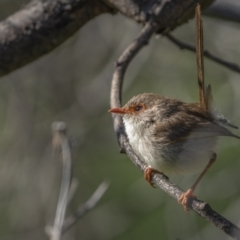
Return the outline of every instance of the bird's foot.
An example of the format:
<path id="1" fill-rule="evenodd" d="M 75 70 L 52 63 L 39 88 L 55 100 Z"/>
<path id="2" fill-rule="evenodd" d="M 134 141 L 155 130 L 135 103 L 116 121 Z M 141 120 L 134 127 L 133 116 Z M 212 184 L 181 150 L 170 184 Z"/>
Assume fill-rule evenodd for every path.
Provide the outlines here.
<path id="1" fill-rule="evenodd" d="M 149 167 L 147 167 L 144 172 L 144 177 L 147 182 L 153 187 L 155 187 L 152 181 L 152 173 L 158 173 L 162 175 L 168 180 L 169 178 L 161 172 L 153 168 Z"/>
<path id="2" fill-rule="evenodd" d="M 182 205 L 183 205 L 185 211 L 188 212 L 189 208 L 189 207 L 191 204 L 193 200 L 197 198 L 193 193 L 193 191 L 194 190 L 190 189 L 188 190 L 179 197 L 178 202 Z"/>

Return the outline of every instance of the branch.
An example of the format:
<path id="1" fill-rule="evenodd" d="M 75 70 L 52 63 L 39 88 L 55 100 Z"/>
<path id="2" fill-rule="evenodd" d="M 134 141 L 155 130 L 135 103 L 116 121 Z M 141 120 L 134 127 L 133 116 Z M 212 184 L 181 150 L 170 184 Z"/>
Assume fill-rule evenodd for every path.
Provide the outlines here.
<path id="1" fill-rule="evenodd" d="M 160 31 L 166 31 L 172 30 L 178 26 L 179 26 L 186 22 L 190 19 L 194 17 L 195 7 L 198 2 L 201 4 L 202 9 L 204 9 L 211 5 L 215 0 L 183 0 L 185 1 L 177 0 L 153 0 L 149 1 L 137 0 L 105 0 L 109 5 L 119 11 L 123 14 L 144 26 L 150 19 L 155 8 L 159 3 L 166 6 L 159 14 L 155 16 L 158 22 Z"/>
<path id="2" fill-rule="evenodd" d="M 157 27 L 152 24 L 146 24 L 139 35 L 136 40 L 131 43 L 123 53 L 118 60 L 113 76 L 111 90 L 111 95 L 110 100 L 111 108 L 116 108 L 121 107 L 121 101 L 123 78 L 129 64 L 134 57 L 149 40 L 155 31 Z M 192 201 L 191 209 L 195 211 L 199 215 L 205 219 L 213 223 L 217 227 L 224 231 L 227 234 L 235 239 L 240 239 L 240 229 L 235 225 L 226 219 L 216 212 L 206 203 L 196 199 Z M 133 151 L 126 135 L 121 115 L 113 114 L 114 127 L 121 150 L 121 152 L 125 152 L 132 162 L 139 168 L 143 171 L 146 169 L 146 165 Z M 181 196 L 183 192 L 180 188 L 169 181 L 162 175 L 154 172 L 152 179 L 156 186 L 157 186 L 174 198 L 177 199 Z"/>
<path id="3" fill-rule="evenodd" d="M 113 13 L 113 10 L 101 1 L 97 0 L 53 0 L 49 1 L 43 0 L 33 0 L 23 8 L 0 23 L 0 76 L 4 75 L 31 62 L 54 49 L 70 37 L 86 23 L 95 17 L 103 13 Z"/>
<path id="4" fill-rule="evenodd" d="M 57 206 L 56 214 L 53 227 L 52 228 L 48 228 L 48 233 L 51 240 L 59 240 L 61 239 L 63 223 L 64 223 L 65 215 L 68 203 L 70 186 L 71 186 L 72 170 L 72 161 L 70 145 L 67 137 L 66 136 L 66 124 L 62 122 L 56 122 L 52 124 L 52 129 L 54 133 L 53 144 L 54 142 L 55 148 L 61 148 L 61 150 L 63 166 L 62 181 L 61 186 L 58 203 Z"/>
<path id="5" fill-rule="evenodd" d="M 96 206 L 101 199 L 104 194 L 107 190 L 111 182 L 106 180 L 101 183 L 90 198 L 82 205 L 77 209 L 76 213 L 75 213 L 67 218 L 66 219 L 63 225 L 62 232 L 63 233 L 64 233 L 70 229 L 73 225 L 77 223 L 77 221 L 83 217 L 84 216 L 91 210 Z"/>
<path id="6" fill-rule="evenodd" d="M 155 6 L 158 4 L 159 0 L 146 1 L 138 0 L 87 0 L 53 0 L 49 1 L 43 0 L 33 0 L 23 8 L 0 23 L 0 76 L 4 75 L 31 62 L 54 49 L 70 37 L 82 27 L 86 23 L 95 17 L 103 13 L 114 13 L 119 11 L 135 21 L 144 25 L 148 22 L 150 13 L 154 11 Z M 187 0 L 183 1 L 169 0 L 160 1 L 166 6 L 157 17 L 160 32 L 169 31 L 186 22 L 194 16 L 194 8 L 198 0 Z M 214 0 L 199 0 L 203 7 L 209 6 Z"/>
<path id="7" fill-rule="evenodd" d="M 209 52 L 210 51 L 204 50 L 203 52 L 204 56 L 213 61 L 223 66 L 236 72 L 240 73 L 240 66 L 234 63 L 229 62 L 218 57 L 217 57 Z M 181 41 L 169 34 L 165 36 L 167 37 L 167 38 L 181 49 L 184 50 L 186 49 L 187 50 L 191 51 L 195 53 L 196 51 L 196 47 L 194 46 Z"/>
<path id="8" fill-rule="evenodd" d="M 33 0 L 23 8 L 0 23 L 0 76 L 7 74 L 16 69 L 21 67 L 50 52 L 70 37 L 89 21 L 95 17 L 103 13 L 114 13 L 119 11 L 128 17 L 137 22 L 144 25 L 148 22 L 153 10 L 159 1 L 157 0 L 148 1 L 136 0 L 88 0 L 53 0 L 49 1 L 41 0 Z M 194 7 L 198 1 L 203 9 L 211 5 L 214 0 L 187 0 L 183 1 L 161 0 L 160 2 L 166 6 L 157 17 L 159 28 L 159 32 L 168 32 L 172 30 L 186 22 L 194 16 Z M 224 5 L 224 3 L 216 4 L 204 13 L 211 16 L 224 18 L 239 22 L 240 18 L 238 8 L 228 3 Z"/>
<path id="9" fill-rule="evenodd" d="M 239 3 L 235 3 L 228 1 L 216 1 L 216 2 L 205 11 L 204 10 L 204 15 L 215 18 L 218 18 L 224 20 L 240 23 L 240 5 Z"/>
<path id="10" fill-rule="evenodd" d="M 62 178 L 62 182 L 57 207 L 56 214 L 53 227 L 46 227 L 46 232 L 49 236 L 50 240 L 60 240 L 63 233 L 70 229 L 74 224 L 88 212 L 96 206 L 110 185 L 110 181 L 106 180 L 101 183 L 90 198 L 82 205 L 80 206 L 74 214 L 65 219 L 65 215 L 67 207 L 73 196 L 77 187 L 77 181 L 72 180 L 72 156 L 71 150 L 70 143 L 66 135 L 66 124 L 63 122 L 55 122 L 52 124 L 53 136 L 53 147 L 57 152 L 62 154 L 63 169 Z"/>

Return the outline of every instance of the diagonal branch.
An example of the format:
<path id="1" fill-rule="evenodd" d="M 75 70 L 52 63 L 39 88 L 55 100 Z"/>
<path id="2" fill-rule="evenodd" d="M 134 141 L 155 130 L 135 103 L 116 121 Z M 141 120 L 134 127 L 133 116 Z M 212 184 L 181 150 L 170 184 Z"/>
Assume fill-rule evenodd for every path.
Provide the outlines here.
<path id="1" fill-rule="evenodd" d="M 208 51 L 206 50 L 204 50 L 203 53 L 204 56 L 213 61 L 223 66 L 224 66 L 229 69 L 238 73 L 240 73 L 240 66 L 234 63 L 232 63 L 228 61 L 222 59 L 218 57 L 217 57 Z M 167 37 L 167 38 L 181 49 L 184 50 L 186 49 L 187 50 L 191 51 L 195 53 L 196 51 L 196 47 L 194 46 L 181 41 L 173 36 L 169 34 L 165 36 Z"/>
<path id="2" fill-rule="evenodd" d="M 29 63 L 53 50 L 79 30 L 82 26 L 95 17 L 104 13 L 112 13 L 120 12 L 138 23 L 145 25 L 148 20 L 149 15 L 158 3 L 159 0 L 144 1 L 140 0 L 53 0 L 49 1 L 43 0 L 31 0 L 29 4 L 25 5 L 22 9 L 0 22 L 0 76 L 7 74 Z M 206 8 L 215 0 L 187 0 L 183 1 L 169 0 L 161 0 L 162 3 L 166 3 L 167 7 L 161 13 L 158 18 L 160 32 L 167 32 L 186 22 L 194 16 L 194 6 L 198 1 Z"/>
<path id="3" fill-rule="evenodd" d="M 95 17 L 104 13 L 114 13 L 118 11 L 138 23 L 144 25 L 148 22 L 150 14 L 159 2 L 164 3 L 169 5 L 157 17 L 160 32 L 168 32 L 172 30 L 186 22 L 194 16 L 194 6 L 198 1 L 204 9 L 212 4 L 215 0 L 187 0 L 183 1 L 163 0 L 153 0 L 149 1 L 135 0 L 87 0 L 53 0 L 49 1 L 43 0 L 31 0 L 29 4 L 25 5 L 22 9 L 0 22 L 0 76 L 7 74 L 29 63 L 53 50 L 79 30 L 82 26 Z M 215 17 L 219 15 L 225 19 L 230 19 L 234 17 L 234 21 L 239 21 L 239 13 L 238 8 L 228 3 L 222 4 L 214 3 L 210 10 L 204 12 Z"/>
<path id="4" fill-rule="evenodd" d="M 113 13 L 113 10 L 103 2 L 98 0 L 53 0 L 49 1 L 43 0 L 32 0 L 30 3 L 23 7 L 23 8 L 0 23 L 0 76 L 4 75 L 31 62 L 54 49 L 70 37 L 86 23 L 95 17 L 103 13 Z"/>
<path id="5" fill-rule="evenodd" d="M 70 143 L 66 135 L 67 128 L 65 122 L 55 122 L 52 124 L 53 136 L 53 146 L 56 151 L 62 155 L 63 170 L 61 187 L 57 207 L 56 214 L 53 227 L 47 226 L 46 228 L 46 232 L 51 240 L 60 240 L 63 233 L 70 229 L 80 219 L 88 212 L 94 208 L 98 203 L 101 199 L 104 194 L 107 190 L 111 182 L 108 180 L 103 181 L 88 200 L 78 208 L 74 214 L 65 219 L 66 212 L 68 205 L 72 198 L 74 194 L 77 187 L 77 183 L 72 180 L 72 155 Z"/>
<path id="6" fill-rule="evenodd" d="M 78 207 L 77 211 L 72 215 L 66 218 L 63 225 L 62 232 L 63 233 L 64 233 L 70 229 L 73 225 L 77 223 L 77 221 L 87 214 L 87 213 L 95 207 L 101 199 L 104 194 L 107 190 L 110 184 L 110 181 L 106 180 L 101 183 L 89 199 L 83 204 Z"/>
<path id="7" fill-rule="evenodd" d="M 142 30 L 137 38 L 129 45 L 119 58 L 117 62 L 112 81 L 110 103 L 112 108 L 116 108 L 121 107 L 121 101 L 123 78 L 129 64 L 134 57 L 146 44 L 154 33 L 158 26 L 151 24 L 146 24 Z M 195 211 L 199 215 L 205 219 L 210 222 L 230 236 L 235 239 L 240 239 L 240 229 L 234 224 L 216 212 L 206 203 L 196 199 L 192 201 L 191 209 Z M 130 145 L 126 134 L 124 128 L 124 127 L 121 115 L 113 114 L 113 119 L 114 127 L 121 150 L 121 152 L 125 152 L 132 162 L 139 168 L 143 171 L 147 168 L 146 164 L 135 154 Z M 183 191 L 179 187 L 172 183 L 168 180 L 162 175 L 155 172 L 152 179 L 156 185 L 168 194 L 176 199 L 177 199 L 182 195 Z"/>

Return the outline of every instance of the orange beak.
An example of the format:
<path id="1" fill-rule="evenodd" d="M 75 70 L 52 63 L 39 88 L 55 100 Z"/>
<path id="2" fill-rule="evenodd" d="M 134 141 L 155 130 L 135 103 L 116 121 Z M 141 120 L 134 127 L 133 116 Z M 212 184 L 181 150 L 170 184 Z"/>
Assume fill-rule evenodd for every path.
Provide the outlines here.
<path id="1" fill-rule="evenodd" d="M 120 114 L 124 114 L 127 112 L 122 108 L 113 108 L 108 111 L 109 112 Z"/>

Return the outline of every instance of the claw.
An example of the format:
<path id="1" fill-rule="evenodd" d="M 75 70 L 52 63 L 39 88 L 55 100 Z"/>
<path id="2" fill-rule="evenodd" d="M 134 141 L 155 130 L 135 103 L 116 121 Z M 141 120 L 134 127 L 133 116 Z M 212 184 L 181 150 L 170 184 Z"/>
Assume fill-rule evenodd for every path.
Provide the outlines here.
<path id="1" fill-rule="evenodd" d="M 160 171 L 154 169 L 150 167 L 147 167 L 144 172 L 144 177 L 147 182 L 153 187 L 155 188 L 155 187 L 152 181 L 152 173 L 157 173 L 161 174 L 167 179 L 169 178 L 161 172 L 158 172 Z"/>
<path id="2" fill-rule="evenodd" d="M 194 190 L 190 189 L 188 190 L 179 197 L 178 202 L 182 205 L 183 205 L 185 211 L 188 212 L 189 208 L 189 207 L 191 204 L 193 200 L 197 198 L 193 193 L 193 191 Z"/>

